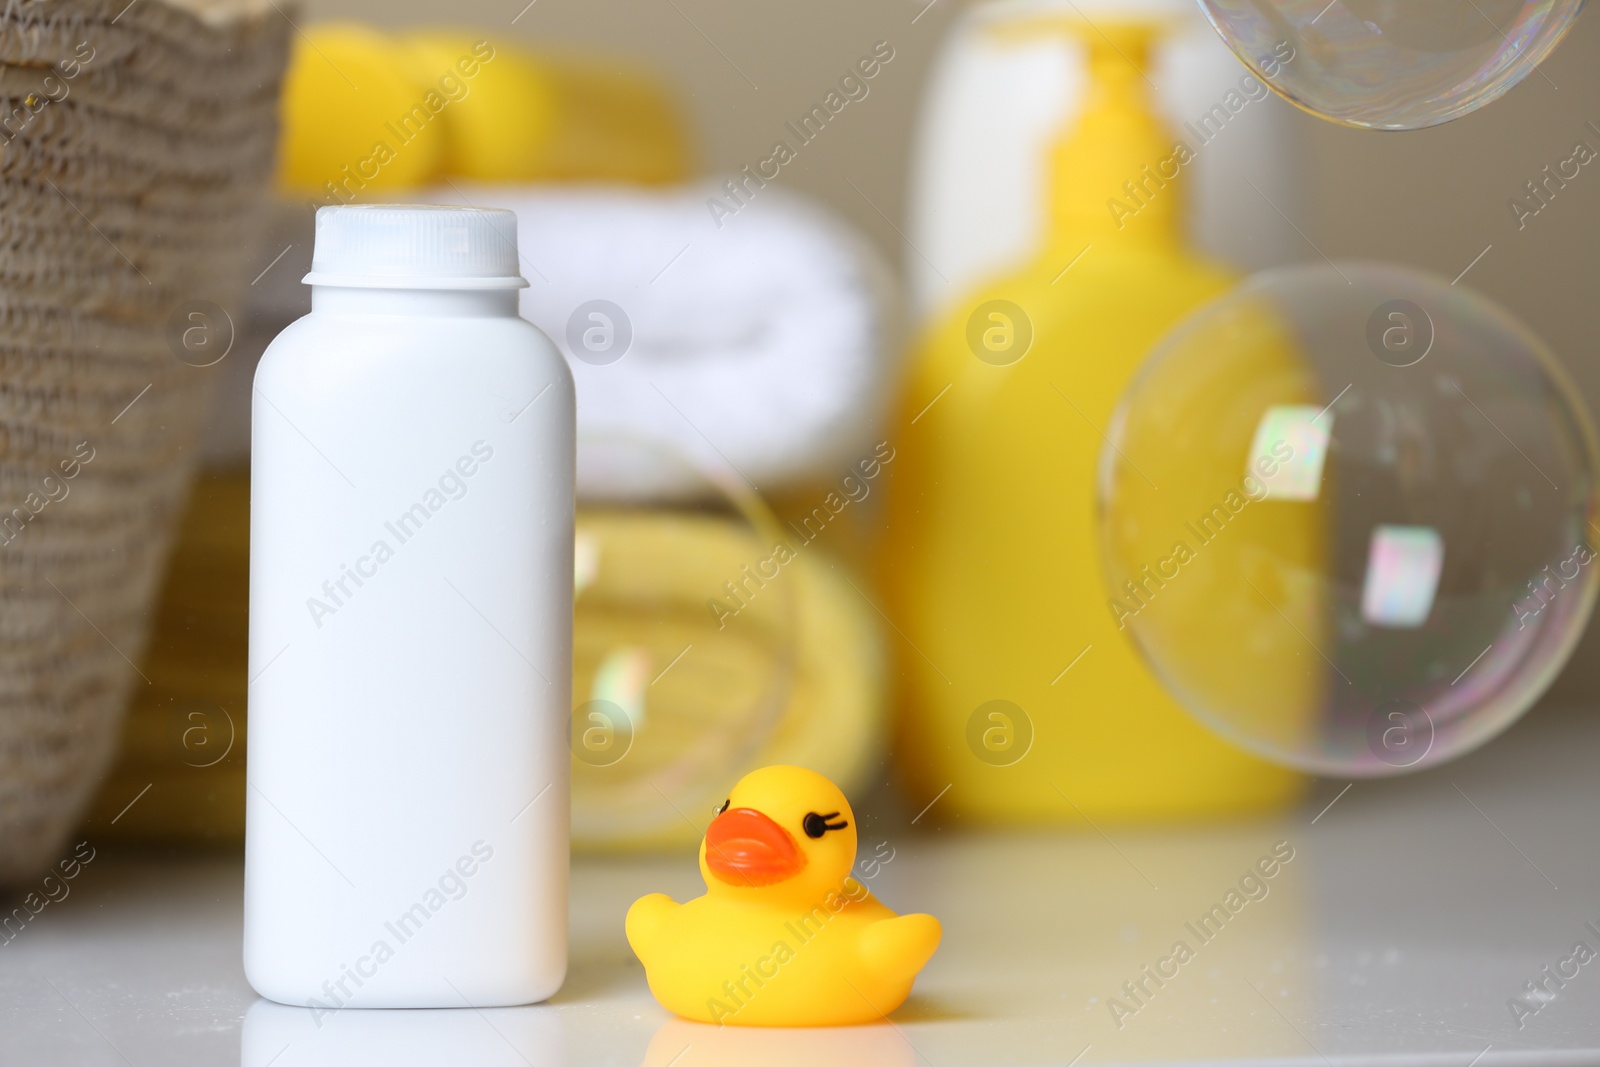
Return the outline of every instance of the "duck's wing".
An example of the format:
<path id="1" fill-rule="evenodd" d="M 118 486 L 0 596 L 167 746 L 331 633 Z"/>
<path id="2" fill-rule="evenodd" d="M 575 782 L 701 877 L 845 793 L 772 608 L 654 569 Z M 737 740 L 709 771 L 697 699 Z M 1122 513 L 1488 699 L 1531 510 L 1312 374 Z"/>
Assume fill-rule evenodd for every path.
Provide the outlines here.
<path id="1" fill-rule="evenodd" d="M 923 967 L 939 945 L 942 931 L 938 919 L 926 914 L 907 914 L 873 922 L 861 932 L 860 948 L 863 964 L 884 982 L 909 982 Z"/>
<path id="2" fill-rule="evenodd" d="M 628 942 L 642 962 L 650 951 L 669 916 L 682 906 L 664 894 L 657 893 L 638 898 L 628 910 L 625 921 L 625 931 Z"/>

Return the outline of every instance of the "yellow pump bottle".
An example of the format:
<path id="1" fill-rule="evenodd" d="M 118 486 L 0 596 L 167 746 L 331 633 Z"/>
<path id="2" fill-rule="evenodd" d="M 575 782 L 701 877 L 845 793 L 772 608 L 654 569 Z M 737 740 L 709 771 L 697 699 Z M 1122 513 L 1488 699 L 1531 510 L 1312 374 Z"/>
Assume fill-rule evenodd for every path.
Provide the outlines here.
<path id="1" fill-rule="evenodd" d="M 1157 23 L 1100 24 L 1093 30 L 1058 21 L 1032 29 L 1071 30 L 1089 50 L 1089 82 L 1085 110 L 1054 149 L 1048 239 L 1036 261 L 951 308 L 919 345 L 892 440 L 899 454 L 890 475 L 887 526 L 879 562 L 888 615 L 901 635 L 896 757 L 913 802 L 921 805 L 949 788 L 939 803 L 947 815 L 992 822 L 1155 821 L 1226 815 L 1277 807 L 1299 796 L 1301 778 L 1237 749 L 1193 721 L 1164 690 L 1113 619 L 1100 569 L 1095 493 L 1098 460 L 1118 398 L 1150 349 L 1183 314 L 1229 287 L 1234 278 L 1186 249 L 1182 233 L 1184 172 L 1193 155 L 1154 114 L 1144 75 Z"/>

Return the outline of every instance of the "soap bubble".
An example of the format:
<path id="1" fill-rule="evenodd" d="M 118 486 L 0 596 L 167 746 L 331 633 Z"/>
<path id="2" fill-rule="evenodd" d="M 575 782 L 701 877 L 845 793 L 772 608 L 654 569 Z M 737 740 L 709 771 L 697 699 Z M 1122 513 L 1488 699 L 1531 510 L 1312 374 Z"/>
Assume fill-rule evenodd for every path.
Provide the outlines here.
<path id="1" fill-rule="evenodd" d="M 1211 22 L 1240 59 L 1263 81 L 1293 103 L 1321 117 L 1352 126 L 1383 129 L 1419 129 L 1456 119 L 1497 99 L 1533 71 L 1562 40 L 1583 5 L 1583 0 L 1200 0 Z"/>
<path id="2" fill-rule="evenodd" d="M 770 509 L 735 470 L 701 463 L 671 443 L 612 435 L 580 438 L 575 554 L 573 711 L 569 737 L 572 750 L 572 831 L 578 844 L 607 845 L 658 839 L 704 819 L 724 797 L 729 777 L 769 739 L 792 695 L 797 663 L 797 594 L 788 564 L 773 558 L 775 545 L 788 539 Z"/>
<path id="3" fill-rule="evenodd" d="M 1163 340 L 1125 394 L 1107 432 L 1098 485 L 1109 608 L 1175 697 L 1211 729 L 1272 760 L 1324 775 L 1385 775 L 1423 768 L 1458 756 L 1497 735 L 1529 707 L 1565 663 L 1589 616 L 1596 591 L 1596 445 L 1582 402 L 1551 355 L 1529 331 L 1484 298 L 1411 269 L 1331 263 L 1266 272 L 1192 314 Z"/>

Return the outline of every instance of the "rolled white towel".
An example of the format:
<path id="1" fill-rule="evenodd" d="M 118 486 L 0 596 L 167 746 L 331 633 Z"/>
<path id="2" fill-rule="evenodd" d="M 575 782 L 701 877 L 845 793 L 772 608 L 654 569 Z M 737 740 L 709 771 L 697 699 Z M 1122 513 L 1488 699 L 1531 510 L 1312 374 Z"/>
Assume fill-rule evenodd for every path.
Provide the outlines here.
<path id="1" fill-rule="evenodd" d="M 661 192 L 636 189 L 496 186 L 440 190 L 437 200 L 511 208 L 518 216 L 523 269 L 532 286 L 522 292 L 521 313 L 547 332 L 567 354 L 576 381 L 580 443 L 579 493 L 590 500 L 670 496 L 705 484 L 683 463 L 683 455 L 712 469 L 729 467 L 764 491 L 837 474 L 870 448 L 885 415 L 899 360 L 901 308 L 888 268 L 860 236 L 815 203 L 768 186 L 735 215 L 714 218 L 707 198 L 727 195 L 709 186 Z M 663 456 L 658 441 L 681 454 Z"/>

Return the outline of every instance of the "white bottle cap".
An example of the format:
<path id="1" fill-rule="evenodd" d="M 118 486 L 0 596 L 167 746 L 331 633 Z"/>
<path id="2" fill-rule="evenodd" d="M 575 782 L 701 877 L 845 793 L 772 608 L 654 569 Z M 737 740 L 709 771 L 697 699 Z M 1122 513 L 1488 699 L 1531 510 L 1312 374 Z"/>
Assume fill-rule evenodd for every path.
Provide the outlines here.
<path id="1" fill-rule="evenodd" d="M 306 284 L 372 288 L 465 289 L 503 289 L 528 287 L 518 268 L 517 219 L 513 212 L 501 209 L 428 205 L 341 205 L 318 208 L 312 269 L 303 279 Z"/>

